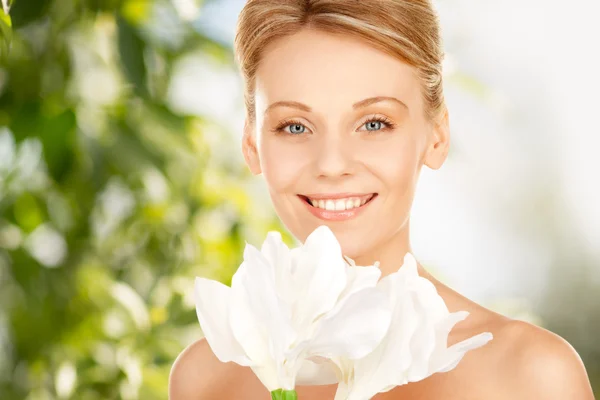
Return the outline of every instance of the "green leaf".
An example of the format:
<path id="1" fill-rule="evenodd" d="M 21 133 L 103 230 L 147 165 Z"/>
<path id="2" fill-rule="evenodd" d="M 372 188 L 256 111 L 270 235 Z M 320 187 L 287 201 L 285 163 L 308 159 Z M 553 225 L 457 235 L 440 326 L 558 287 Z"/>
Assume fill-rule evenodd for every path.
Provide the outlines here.
<path id="1" fill-rule="evenodd" d="M 55 0 L 20 0 L 9 2 L 10 14 L 12 19 L 13 29 L 17 29 L 25 26 L 40 19 L 48 16 L 52 5 L 59 2 Z M 64 1 L 60 1 L 60 3 L 66 3 Z M 65 7 L 61 4 L 60 7 Z"/>
<path id="2" fill-rule="evenodd" d="M 8 56 L 12 40 L 12 21 L 9 14 L 5 13 L 4 9 L 0 8 L 0 58 L 3 59 Z"/>
<path id="3" fill-rule="evenodd" d="M 151 14 L 153 3 L 147 0 L 125 0 L 122 4 L 120 11 L 120 13 L 123 18 L 134 26 L 139 26 L 149 18 Z"/>
<path id="4" fill-rule="evenodd" d="M 48 171 L 54 180 L 59 182 L 67 176 L 73 165 L 74 159 L 74 146 L 76 146 L 76 113 L 70 109 L 57 112 L 51 111 L 39 102 L 31 102 L 13 112 L 13 120 L 11 126 L 17 140 L 20 141 L 28 137 L 37 137 L 41 142 L 44 149 L 44 156 Z"/>
<path id="5" fill-rule="evenodd" d="M 133 85 L 136 94 L 142 97 L 147 97 L 148 93 L 146 81 L 147 81 L 147 74 L 144 56 L 145 44 L 143 40 L 139 35 L 136 29 L 122 17 L 117 17 L 118 35 L 118 47 L 123 69 L 126 76 Z"/>
<path id="6" fill-rule="evenodd" d="M 281 389 L 277 389 L 277 390 L 271 392 L 271 396 L 272 400 L 297 400 L 298 398 L 297 394 L 295 390 L 290 391 Z"/>

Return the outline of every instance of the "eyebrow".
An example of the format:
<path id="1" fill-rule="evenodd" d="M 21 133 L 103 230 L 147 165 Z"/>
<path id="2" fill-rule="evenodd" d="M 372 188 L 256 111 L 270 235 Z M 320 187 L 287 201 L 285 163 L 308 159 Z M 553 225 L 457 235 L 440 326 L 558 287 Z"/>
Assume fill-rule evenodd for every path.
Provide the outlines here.
<path id="1" fill-rule="evenodd" d="M 376 96 L 378 97 L 373 97 L 362 100 L 356 103 L 352 106 L 354 110 L 360 109 L 379 102 L 388 101 L 392 101 L 397 103 L 407 110 L 408 110 L 408 106 L 403 102 L 395 97 L 383 96 Z M 312 108 L 302 103 L 294 101 L 278 101 L 271 104 L 265 111 L 265 115 L 274 108 L 279 107 L 285 107 L 296 108 L 306 112 L 312 112 Z"/>

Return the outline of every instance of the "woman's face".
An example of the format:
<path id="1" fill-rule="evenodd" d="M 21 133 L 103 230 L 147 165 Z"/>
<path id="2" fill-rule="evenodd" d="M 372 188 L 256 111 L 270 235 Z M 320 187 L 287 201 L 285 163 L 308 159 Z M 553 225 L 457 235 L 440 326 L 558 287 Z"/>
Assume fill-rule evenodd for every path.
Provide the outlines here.
<path id="1" fill-rule="evenodd" d="M 256 123 L 246 126 L 243 144 L 246 160 L 253 173 L 264 175 L 275 210 L 290 232 L 302 242 L 319 225 L 328 225 L 340 242 L 344 254 L 354 258 L 375 250 L 383 244 L 387 243 L 406 226 L 420 170 L 424 163 L 435 169 L 442 165 L 447 152 L 447 117 L 443 125 L 435 127 L 425 119 L 420 83 L 412 67 L 356 39 L 312 30 L 305 30 L 273 43 L 266 49 L 257 72 L 256 85 Z M 328 211 L 317 207 L 327 207 L 327 199 L 332 198 L 328 205 L 340 207 L 343 202 L 333 200 L 341 195 L 345 207 L 354 206 L 357 196 L 363 201 L 372 194 L 377 194 L 362 207 L 341 211 Z M 323 198 L 322 204 L 316 203 L 317 208 L 307 202 L 306 196 Z"/>

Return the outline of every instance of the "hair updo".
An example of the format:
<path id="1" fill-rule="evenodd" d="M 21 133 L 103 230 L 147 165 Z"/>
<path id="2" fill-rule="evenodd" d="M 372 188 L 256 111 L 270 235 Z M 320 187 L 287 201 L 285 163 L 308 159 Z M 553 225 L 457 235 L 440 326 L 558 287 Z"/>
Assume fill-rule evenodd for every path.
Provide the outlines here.
<path id="1" fill-rule="evenodd" d="M 247 116 L 250 122 L 255 122 L 255 77 L 262 54 L 267 45 L 275 40 L 296 33 L 305 27 L 335 34 L 353 35 L 368 42 L 372 46 L 402 60 L 415 68 L 422 85 L 426 118 L 431 121 L 440 116 L 445 107 L 442 84 L 442 63 L 444 55 L 439 30 L 439 20 L 430 0 L 248 0 L 239 17 L 234 46 L 236 59 L 245 83 L 244 94 Z"/>

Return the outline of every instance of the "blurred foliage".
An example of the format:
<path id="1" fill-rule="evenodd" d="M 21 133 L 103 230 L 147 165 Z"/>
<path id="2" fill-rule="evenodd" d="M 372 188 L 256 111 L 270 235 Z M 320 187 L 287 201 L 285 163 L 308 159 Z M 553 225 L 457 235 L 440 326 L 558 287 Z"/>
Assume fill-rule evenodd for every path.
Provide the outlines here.
<path id="1" fill-rule="evenodd" d="M 3 59 L 7 57 L 12 39 L 12 21 L 9 14 L 2 8 L 0 8 L 0 59 Z"/>
<path id="2" fill-rule="evenodd" d="M 245 239 L 255 244 L 271 229 L 283 230 L 274 215 L 254 212 L 262 206 L 248 191 L 251 176 L 243 164 L 218 154 L 240 148 L 210 116 L 187 115 L 173 111 L 166 101 L 175 63 L 187 54 L 205 54 L 216 63 L 232 67 L 231 49 L 208 38 L 173 2 L 141 0 L 16 0 L 11 9 L 13 36 L 9 54 L 3 56 L 0 68 L 0 399 L 166 399 L 168 376 L 173 361 L 185 346 L 201 336 L 193 305 L 193 279 L 197 274 L 228 282 L 240 262 Z M 166 20 L 179 27 L 175 32 L 159 25 Z M 199 2 L 188 1 L 188 10 L 203 6 Z M 216 142 L 209 134 L 226 138 Z"/>

